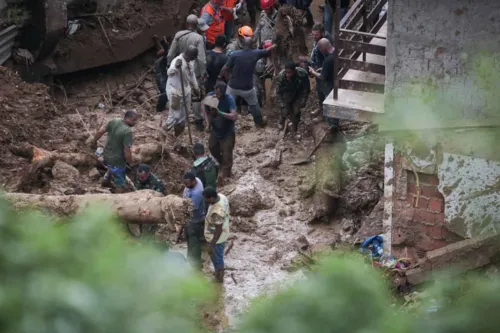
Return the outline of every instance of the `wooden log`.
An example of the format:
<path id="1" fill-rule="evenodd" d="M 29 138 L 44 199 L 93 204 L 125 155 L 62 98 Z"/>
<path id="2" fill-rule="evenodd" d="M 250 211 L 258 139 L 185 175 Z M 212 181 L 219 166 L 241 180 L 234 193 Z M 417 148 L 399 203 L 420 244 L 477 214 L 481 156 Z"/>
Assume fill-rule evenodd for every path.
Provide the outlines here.
<path id="1" fill-rule="evenodd" d="M 175 225 L 184 225 L 188 220 L 191 214 L 192 208 L 191 201 L 174 195 L 163 196 L 162 194 L 151 190 L 144 190 L 135 192 L 120 194 L 94 194 L 62 196 L 39 195 L 19 193 L 5 193 L 4 196 L 16 210 L 35 209 L 51 213 L 63 217 L 71 216 L 77 214 L 92 205 L 107 207 L 117 214 L 124 222 L 141 224 L 146 223 L 163 224 L 167 224 L 170 231 L 175 232 Z"/>

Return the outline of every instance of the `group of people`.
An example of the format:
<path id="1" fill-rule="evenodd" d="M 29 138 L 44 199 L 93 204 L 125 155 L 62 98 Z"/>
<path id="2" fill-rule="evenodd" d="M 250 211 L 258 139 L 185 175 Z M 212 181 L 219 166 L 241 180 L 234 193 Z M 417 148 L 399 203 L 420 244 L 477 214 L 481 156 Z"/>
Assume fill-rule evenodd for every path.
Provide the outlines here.
<path id="1" fill-rule="evenodd" d="M 227 197 L 216 191 L 219 169 L 219 165 L 215 159 L 206 153 L 204 145 L 197 142 L 193 147 L 194 164 L 185 174 L 183 180 L 185 188 L 183 196 L 191 200 L 194 208 L 191 218 L 184 229 L 184 234 L 188 244 L 188 256 L 194 267 L 201 269 L 202 265 L 201 256 L 203 243 L 206 242 L 215 270 L 216 280 L 222 282 L 224 275 L 224 250 L 229 234 L 229 203 Z M 152 190 L 167 196 L 165 184 L 153 173 L 147 164 L 134 164 L 131 152 L 133 137 L 131 129 L 136 123 L 139 115 L 133 110 L 128 110 L 122 118 L 114 119 L 110 121 L 86 142 L 95 150 L 98 141 L 106 132 L 107 141 L 102 153 L 104 164 L 107 170 L 102 181 L 102 185 L 107 187 L 113 185 L 115 193 L 125 193 L 130 187 L 134 190 Z M 154 225 L 141 225 L 140 232 L 149 234 L 155 231 Z M 127 169 L 135 170 L 134 179 L 128 184 Z"/>
<path id="2" fill-rule="evenodd" d="M 225 13 L 235 13 L 222 6 L 222 0 L 212 0 L 203 7 L 201 17 L 189 15 L 186 20 L 186 30 L 177 32 L 170 44 L 165 38 L 158 41 L 160 59 L 156 63 L 156 77 L 160 94 L 157 105 L 157 112 L 165 111 L 168 102 L 168 117 L 161 122 L 166 131 L 173 129 L 176 135 L 182 133 L 187 118 L 188 110 L 192 110 L 194 122 L 200 130 L 205 130 L 210 133 L 208 141 L 208 155 L 203 144 L 197 142 L 193 147 L 194 164 L 184 175 L 184 196 L 192 201 L 194 208 L 193 215 L 183 231 L 188 245 L 188 257 L 195 267 L 202 269 L 201 255 L 203 244 L 207 243 L 218 281 L 224 281 L 224 250 L 229 234 L 229 202 L 227 197 L 217 191 L 218 178 L 226 179 L 232 176 L 233 152 L 235 141 L 235 125 L 242 105 L 246 105 L 257 127 L 267 126 L 261 111 L 263 88 L 270 73 L 269 57 L 275 48 L 274 44 L 277 7 L 275 0 L 260 0 L 261 16 L 255 32 L 248 25 L 238 28 L 238 37 L 228 44 L 228 37 L 233 35 L 234 25 Z M 276 101 L 280 111 L 278 127 L 283 130 L 290 121 L 289 130 L 300 139 L 297 132 L 302 110 L 306 105 L 310 92 L 310 77 L 315 78 L 320 116 L 323 101 L 333 88 L 333 38 L 321 22 L 312 26 L 313 47 L 309 58 L 299 57 L 298 63 L 292 60 L 284 61 L 283 68 L 276 79 Z M 128 110 L 122 119 L 113 119 L 87 141 L 95 149 L 98 140 L 107 132 L 107 142 L 102 153 L 105 166 L 107 170 L 103 180 L 103 186 L 114 184 L 116 194 L 125 192 L 129 182 L 135 190 L 149 189 L 166 195 L 167 191 L 162 181 L 152 173 L 149 166 L 144 164 L 134 165 L 131 150 L 133 139 L 131 128 L 137 123 L 138 115 L 135 110 Z M 136 170 L 133 182 L 126 176 L 127 169 Z M 333 131 L 338 127 L 338 120 L 327 119 Z M 239 3 L 233 2 L 235 9 Z"/>

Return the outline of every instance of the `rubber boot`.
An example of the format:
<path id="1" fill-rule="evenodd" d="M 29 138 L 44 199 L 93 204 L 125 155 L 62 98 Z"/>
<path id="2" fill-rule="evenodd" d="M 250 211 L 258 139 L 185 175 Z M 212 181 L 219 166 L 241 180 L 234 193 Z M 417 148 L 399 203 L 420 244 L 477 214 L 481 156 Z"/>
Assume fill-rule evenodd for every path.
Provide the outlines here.
<path id="1" fill-rule="evenodd" d="M 224 281 L 224 269 L 219 269 L 221 270 L 216 270 L 215 273 L 215 281 L 218 283 L 223 283 Z"/>
<path id="2" fill-rule="evenodd" d="M 174 133 L 175 137 L 177 137 L 181 135 L 183 133 L 184 129 L 185 126 L 183 125 L 174 125 Z"/>
<path id="3" fill-rule="evenodd" d="M 205 127 L 204 124 L 204 123 L 203 119 L 199 119 L 194 121 L 195 125 L 195 126 L 198 131 L 203 132 Z"/>

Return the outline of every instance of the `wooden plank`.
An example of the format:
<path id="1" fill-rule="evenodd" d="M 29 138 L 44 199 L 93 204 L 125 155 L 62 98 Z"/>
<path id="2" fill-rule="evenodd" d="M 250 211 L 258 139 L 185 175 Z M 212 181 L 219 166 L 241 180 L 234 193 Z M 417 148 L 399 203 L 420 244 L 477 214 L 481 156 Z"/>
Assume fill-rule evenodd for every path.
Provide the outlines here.
<path id="1" fill-rule="evenodd" d="M 340 67 L 363 71 L 368 72 L 384 75 L 385 75 L 385 67 L 386 66 L 373 63 L 366 62 L 345 58 L 339 58 Z"/>
<path id="2" fill-rule="evenodd" d="M 385 85 L 383 84 L 378 84 L 358 81 L 348 80 L 341 79 L 339 83 L 339 89 L 353 90 L 367 92 L 375 93 L 379 93 L 383 94 L 384 93 Z"/>
<path id="3" fill-rule="evenodd" d="M 364 32 L 351 30 L 345 29 L 341 29 L 340 32 L 341 32 L 358 35 L 373 38 L 386 39 L 386 37 L 377 35 L 376 34 Z"/>
<path id="4" fill-rule="evenodd" d="M 340 49 L 352 51 L 365 52 L 382 56 L 386 56 L 386 48 L 385 46 L 377 45 L 366 43 L 359 41 L 353 41 L 351 40 L 339 39 Z"/>

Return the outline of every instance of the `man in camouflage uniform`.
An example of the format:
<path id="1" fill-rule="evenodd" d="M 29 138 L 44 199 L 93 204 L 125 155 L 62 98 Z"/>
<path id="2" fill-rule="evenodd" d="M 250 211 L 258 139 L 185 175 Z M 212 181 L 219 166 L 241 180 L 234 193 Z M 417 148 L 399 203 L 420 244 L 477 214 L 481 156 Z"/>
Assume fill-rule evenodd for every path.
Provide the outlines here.
<path id="1" fill-rule="evenodd" d="M 135 178 L 134 183 L 136 190 L 143 190 L 147 189 L 155 191 L 166 195 L 166 189 L 162 181 L 158 179 L 155 175 L 150 172 L 150 167 L 144 164 L 140 164 L 137 169 L 137 173 Z"/>
<path id="2" fill-rule="evenodd" d="M 167 192 L 165 186 L 162 181 L 158 179 L 155 175 L 150 172 L 150 167 L 144 164 L 140 164 L 137 168 L 137 172 L 134 181 L 134 185 L 137 190 L 151 190 L 167 195 Z M 132 233 L 137 234 L 137 229 L 139 229 L 140 237 L 146 240 L 154 240 L 154 236 L 158 226 L 157 224 L 143 224 L 145 223 L 139 225 L 139 228 L 135 227 L 136 231 Z M 132 227 L 129 223 L 129 229 Z"/>
<path id="3" fill-rule="evenodd" d="M 301 109 L 305 108 L 310 91 L 310 84 L 307 71 L 297 66 L 293 60 L 288 60 L 285 65 L 285 69 L 280 72 L 277 79 L 276 94 L 278 106 L 281 108 L 279 126 L 280 130 L 284 129 L 284 125 L 287 118 L 291 118 L 292 126 L 292 133 L 296 135 L 296 139 L 301 139 L 297 134 L 298 126 L 301 114 Z"/>

